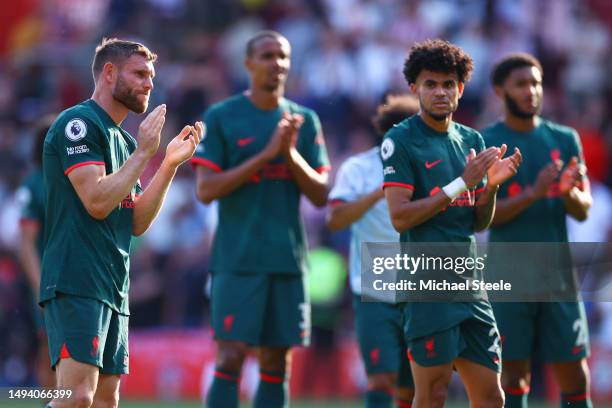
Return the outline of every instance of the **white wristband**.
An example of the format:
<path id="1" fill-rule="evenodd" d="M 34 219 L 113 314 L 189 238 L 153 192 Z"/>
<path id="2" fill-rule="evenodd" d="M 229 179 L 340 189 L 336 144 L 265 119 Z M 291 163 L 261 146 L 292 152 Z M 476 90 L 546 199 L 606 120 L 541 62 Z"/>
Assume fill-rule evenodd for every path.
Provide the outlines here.
<path id="1" fill-rule="evenodd" d="M 462 177 L 458 177 L 442 188 L 443 192 L 453 201 L 461 194 L 467 190 L 469 190 L 465 182 Z"/>

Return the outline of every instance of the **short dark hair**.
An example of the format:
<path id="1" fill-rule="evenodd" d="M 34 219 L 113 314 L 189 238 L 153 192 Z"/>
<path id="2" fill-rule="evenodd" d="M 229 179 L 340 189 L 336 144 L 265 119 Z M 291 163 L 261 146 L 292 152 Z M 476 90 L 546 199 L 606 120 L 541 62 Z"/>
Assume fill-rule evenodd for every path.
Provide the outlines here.
<path id="1" fill-rule="evenodd" d="M 259 41 L 265 38 L 282 39 L 287 39 L 283 35 L 278 32 L 271 30 L 264 30 L 257 33 L 247 41 L 246 48 L 246 56 L 248 57 L 252 56 L 255 50 L 256 44 Z"/>
<path id="2" fill-rule="evenodd" d="M 423 42 L 414 44 L 411 49 L 408 57 L 405 61 L 403 72 L 405 78 L 410 85 L 416 83 L 417 78 L 422 70 L 428 70 L 433 72 L 456 73 L 458 77 L 459 82 L 466 83 L 470 79 L 473 66 L 473 62 L 470 56 L 460 48 L 444 40 L 438 39 L 429 39 Z"/>
<path id="3" fill-rule="evenodd" d="M 505 57 L 494 66 L 491 76 L 492 85 L 497 86 L 502 85 L 513 70 L 520 68 L 534 66 L 543 74 L 543 70 L 541 64 L 537 58 L 530 54 L 521 52 L 522 53 L 514 53 Z"/>
<path id="4" fill-rule="evenodd" d="M 94 59 L 92 65 L 92 73 L 95 81 L 97 79 L 106 63 L 110 62 L 114 64 L 119 64 L 134 54 L 142 55 L 147 61 L 155 62 L 157 58 L 156 54 L 152 52 L 145 46 L 139 43 L 115 38 L 103 38 L 102 42 L 96 47 Z"/>
<path id="5" fill-rule="evenodd" d="M 419 103 L 417 98 L 412 95 L 406 94 L 402 95 L 388 95 L 384 103 L 378 106 L 376 114 L 372 119 L 372 123 L 378 134 L 382 136 L 395 125 L 407 118 L 415 114 L 419 111 Z"/>

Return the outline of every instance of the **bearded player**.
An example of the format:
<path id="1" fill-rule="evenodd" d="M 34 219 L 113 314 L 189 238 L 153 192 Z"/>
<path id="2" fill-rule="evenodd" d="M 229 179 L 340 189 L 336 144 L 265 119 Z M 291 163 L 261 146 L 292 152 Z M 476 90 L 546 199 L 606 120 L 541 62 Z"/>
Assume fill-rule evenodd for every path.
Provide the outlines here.
<path id="1" fill-rule="evenodd" d="M 166 111 L 165 104 L 157 107 L 140 123 L 137 140 L 119 126 L 130 111 L 140 114 L 146 111 L 153 86 L 155 54 L 141 44 L 117 39 L 104 39 L 96 49 L 92 68 L 95 86 L 92 98 L 62 112 L 52 125 L 45 139 L 43 158 L 44 183 L 46 192 L 45 224 L 45 241 L 40 288 L 40 303 L 43 307 L 52 367 L 56 369 L 57 387 L 72 391 L 70 399 L 54 399 L 49 406 L 56 407 L 118 406 L 120 375 L 128 373 L 129 362 L 128 341 L 128 322 L 129 254 L 131 236 L 144 234 L 160 210 L 166 193 L 179 165 L 192 156 L 203 133 L 203 124 L 199 122 L 192 126 L 187 126 L 167 145 L 165 157 L 148 187 L 143 191 L 139 179 L 146 165 L 158 149 Z"/>
<path id="2" fill-rule="evenodd" d="M 497 208 L 489 237 L 490 242 L 567 242 L 566 214 L 578 220 L 586 219 L 592 200 L 579 137 L 575 130 L 552 122 L 540 117 L 543 95 L 542 78 L 543 74 L 541 63 L 530 54 L 518 53 L 504 58 L 493 69 L 492 80 L 496 95 L 503 101 L 504 118 L 482 132 L 487 145 L 505 144 L 522 151 L 525 158 L 520 171 L 501 188 Z M 502 337 L 503 364 L 502 381 L 507 400 L 506 406 L 526 408 L 531 378 L 531 358 L 536 350 L 551 367 L 561 391 L 561 407 L 592 407 L 589 392 L 589 372 L 586 359 L 589 353 L 588 327 L 582 302 L 572 302 L 525 302 L 519 303 L 497 302 L 493 306 Z"/>

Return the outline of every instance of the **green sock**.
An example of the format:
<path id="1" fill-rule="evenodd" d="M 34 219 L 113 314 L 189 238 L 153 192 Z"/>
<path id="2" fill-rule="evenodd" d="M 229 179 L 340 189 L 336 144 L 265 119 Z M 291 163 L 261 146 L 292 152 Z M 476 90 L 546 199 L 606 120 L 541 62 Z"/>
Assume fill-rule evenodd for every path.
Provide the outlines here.
<path id="1" fill-rule="evenodd" d="M 208 394 L 207 403 L 207 408 L 238 408 L 238 394 L 239 374 L 216 369 L 214 375 L 214 379 Z"/>
<path id="2" fill-rule="evenodd" d="M 504 408 L 528 408 L 528 393 L 522 394 L 511 394 L 506 392 L 505 397 L 505 403 Z"/>
<path id="3" fill-rule="evenodd" d="M 366 392 L 366 398 L 365 396 L 366 404 L 366 408 L 391 408 L 392 402 L 392 395 L 389 391 L 378 389 L 371 389 Z"/>
<path id="4" fill-rule="evenodd" d="M 254 401 L 254 408 L 283 408 L 289 406 L 289 396 L 287 380 L 284 372 L 278 372 L 260 371 L 260 379 Z"/>
<path id="5" fill-rule="evenodd" d="M 565 394 L 561 393 L 561 405 L 559 405 L 563 408 L 592 408 L 593 406 L 588 392 L 576 392 L 578 393 Z"/>

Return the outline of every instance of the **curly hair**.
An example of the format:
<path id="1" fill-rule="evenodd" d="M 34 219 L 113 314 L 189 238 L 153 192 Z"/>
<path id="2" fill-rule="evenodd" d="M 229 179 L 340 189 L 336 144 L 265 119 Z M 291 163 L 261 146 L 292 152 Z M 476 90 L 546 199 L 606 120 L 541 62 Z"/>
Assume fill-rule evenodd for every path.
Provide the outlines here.
<path id="1" fill-rule="evenodd" d="M 514 53 L 505 57 L 496 64 L 492 71 L 491 77 L 492 85 L 497 86 L 502 85 L 511 72 L 516 69 L 530 66 L 535 67 L 543 74 L 543 70 L 541 64 L 537 58 L 530 54 L 526 53 Z"/>
<path id="2" fill-rule="evenodd" d="M 414 44 L 407 59 L 405 60 L 403 72 L 405 78 L 410 85 L 416 83 L 417 78 L 422 70 L 428 70 L 433 72 L 456 73 L 458 77 L 459 82 L 464 83 L 470 80 L 473 64 L 471 57 L 460 48 L 444 40 L 439 39 L 429 40 L 423 42 Z"/>
<path id="3" fill-rule="evenodd" d="M 407 94 L 403 95 L 388 95 L 384 103 L 378 106 L 376 114 L 372 119 L 372 123 L 378 134 L 382 136 L 396 124 L 409 117 L 415 114 L 419 111 L 419 102 L 417 98 L 412 95 Z"/>

